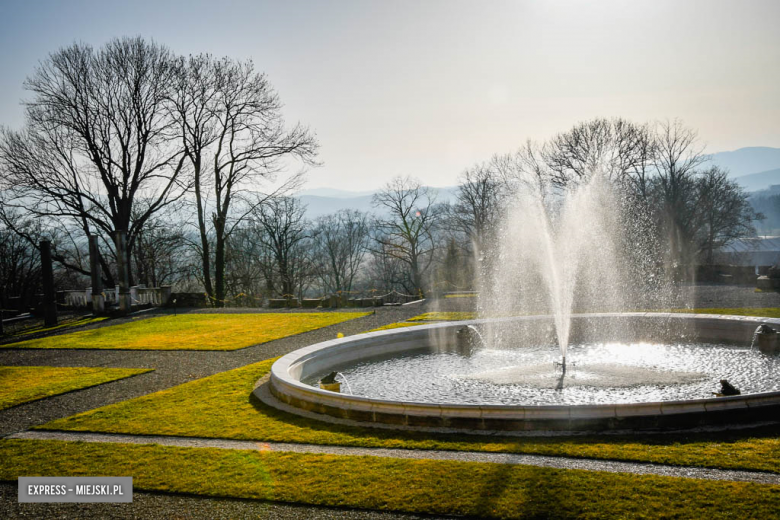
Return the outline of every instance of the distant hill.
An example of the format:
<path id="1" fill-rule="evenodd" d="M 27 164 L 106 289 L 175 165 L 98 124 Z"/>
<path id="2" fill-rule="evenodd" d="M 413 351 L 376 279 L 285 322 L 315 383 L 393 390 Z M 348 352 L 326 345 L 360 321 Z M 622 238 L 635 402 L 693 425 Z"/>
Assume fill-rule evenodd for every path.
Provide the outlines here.
<path id="1" fill-rule="evenodd" d="M 378 190 L 370 192 L 353 192 L 329 188 L 317 188 L 300 191 L 296 196 L 307 206 L 306 215 L 307 219 L 315 219 L 320 216 L 333 213 L 342 209 L 354 209 L 375 214 L 377 211 L 372 205 L 373 194 Z M 443 187 L 441 188 L 432 188 L 436 194 L 436 202 L 452 202 L 458 187 Z"/>
<path id="2" fill-rule="evenodd" d="M 742 176 L 733 179 L 738 183 L 748 192 L 754 192 L 768 189 L 774 185 L 780 185 L 780 168 Z"/>
<path id="3" fill-rule="evenodd" d="M 352 198 L 364 196 L 372 196 L 376 190 L 358 191 L 351 191 L 325 187 L 318 188 L 304 189 L 297 193 L 297 196 L 310 196 L 334 198 Z"/>
<path id="4" fill-rule="evenodd" d="M 710 155 L 709 165 L 716 165 L 729 170 L 730 177 L 743 186 L 746 191 L 753 192 L 769 189 L 771 185 L 780 185 L 780 148 L 764 147 L 745 147 L 733 151 L 721 152 Z M 377 211 L 371 204 L 373 196 L 378 190 L 368 191 L 352 191 L 326 187 L 301 190 L 296 196 L 307 205 L 306 217 L 312 219 L 344 209 L 355 209 L 373 214 Z M 451 202 L 457 192 L 457 186 L 433 188 L 437 194 L 437 202 Z"/>
<path id="5" fill-rule="evenodd" d="M 310 195 L 302 195 L 297 197 L 307 206 L 306 211 L 306 217 L 312 219 L 344 209 L 354 209 L 366 212 L 374 211 L 371 205 L 372 195 L 368 195 L 355 197 L 333 197 Z"/>
<path id="6" fill-rule="evenodd" d="M 764 173 L 780 168 L 780 148 L 764 147 L 746 147 L 734 151 L 714 153 L 710 157 L 711 163 L 724 168 L 728 169 L 732 178 L 741 177 L 759 172 Z"/>

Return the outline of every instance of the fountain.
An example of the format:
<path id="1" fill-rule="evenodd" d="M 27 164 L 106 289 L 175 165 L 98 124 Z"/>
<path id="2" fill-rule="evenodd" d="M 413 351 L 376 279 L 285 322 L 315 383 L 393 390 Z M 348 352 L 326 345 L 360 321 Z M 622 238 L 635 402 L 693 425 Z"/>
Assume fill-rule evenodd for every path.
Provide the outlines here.
<path id="1" fill-rule="evenodd" d="M 495 316 L 514 314 L 548 314 L 554 317 L 555 337 L 560 354 L 559 366 L 565 371 L 571 332 L 571 316 L 573 312 L 613 311 L 650 305 L 668 307 L 663 300 L 670 293 L 658 268 L 656 246 L 649 240 L 637 240 L 642 234 L 643 220 L 603 173 L 597 173 L 567 193 L 524 189 L 518 190 L 498 231 L 497 246 L 482 267 L 480 286 L 480 316 Z M 521 335 L 499 327 L 491 329 L 488 335 L 491 346 L 502 344 L 518 345 L 526 341 Z M 641 293 L 642 303 L 635 301 Z"/>
<path id="2" fill-rule="evenodd" d="M 780 329 L 780 319 L 645 312 L 654 308 L 668 308 L 672 285 L 665 281 L 655 244 L 643 230 L 645 219 L 604 175 L 595 174 L 568 193 L 519 191 L 507 210 L 494 250 L 487 254 L 481 267 L 479 311 L 482 319 L 388 330 L 329 341 L 288 354 L 273 364 L 270 381 L 255 392 L 263 400 L 298 414 L 310 412 L 373 425 L 498 431 L 668 429 L 762 421 L 780 414 L 780 358 L 746 346 L 759 323 Z M 349 396 L 316 388 L 320 377 L 333 370 L 352 383 Z M 714 391 L 725 379 L 739 385 L 741 395 Z"/>

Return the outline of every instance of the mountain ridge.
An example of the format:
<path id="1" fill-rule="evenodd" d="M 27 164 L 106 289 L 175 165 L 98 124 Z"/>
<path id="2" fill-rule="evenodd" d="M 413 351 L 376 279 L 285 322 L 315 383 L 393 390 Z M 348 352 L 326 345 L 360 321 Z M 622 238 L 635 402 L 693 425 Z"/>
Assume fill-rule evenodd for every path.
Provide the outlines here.
<path id="1" fill-rule="evenodd" d="M 748 192 L 755 192 L 768 189 L 771 185 L 780 185 L 780 148 L 768 147 L 745 147 L 734 150 L 710 154 L 703 167 L 715 165 L 728 170 L 730 178 L 736 181 Z M 328 187 L 305 188 L 294 195 L 307 205 L 306 216 L 312 219 L 344 209 L 355 209 L 367 212 L 378 212 L 372 205 L 373 195 L 382 189 L 354 191 Z M 458 186 L 446 186 L 444 187 L 429 187 L 437 193 L 437 202 L 453 201 Z"/>

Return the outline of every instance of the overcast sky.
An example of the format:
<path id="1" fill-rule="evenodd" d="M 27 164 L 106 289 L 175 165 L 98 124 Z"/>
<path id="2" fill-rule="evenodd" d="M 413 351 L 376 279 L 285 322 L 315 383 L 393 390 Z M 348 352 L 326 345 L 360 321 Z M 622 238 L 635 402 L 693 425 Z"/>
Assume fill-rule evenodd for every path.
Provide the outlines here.
<path id="1" fill-rule="evenodd" d="M 678 117 L 697 130 L 710 153 L 748 146 L 780 146 L 780 1 L 594 1 L 590 2 L 410 1 L 164 1 L 22 1 L 0 0 L 0 124 L 19 128 L 23 121 L 23 81 L 47 54 L 78 40 L 98 47 L 113 37 L 143 35 L 184 54 L 204 52 L 252 60 L 267 75 L 285 103 L 285 118 L 307 124 L 318 134 L 324 166 L 310 172 L 308 186 L 359 190 L 377 188 L 396 174 L 410 174 L 433 186 L 453 185 L 462 169 L 495 153 L 511 151 L 527 139 L 544 140 L 584 119 L 619 116 L 638 122 Z"/>

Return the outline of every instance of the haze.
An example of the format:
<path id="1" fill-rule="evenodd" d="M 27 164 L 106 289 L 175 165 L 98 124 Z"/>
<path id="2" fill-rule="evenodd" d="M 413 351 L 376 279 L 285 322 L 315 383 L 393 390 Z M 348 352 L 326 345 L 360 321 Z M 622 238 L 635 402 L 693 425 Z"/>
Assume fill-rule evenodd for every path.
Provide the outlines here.
<path id="1" fill-rule="evenodd" d="M 287 119 L 309 125 L 320 137 L 322 167 L 309 172 L 309 186 L 327 186 L 352 190 L 375 189 L 396 174 L 413 175 L 434 186 L 453 185 L 463 169 L 496 153 L 511 151 L 527 139 L 543 140 L 589 118 L 619 116 L 639 122 L 678 117 L 697 130 L 710 153 L 748 146 L 780 146 L 780 2 L 647 1 L 639 2 L 364 2 L 340 1 L 288 2 L 155 2 L 3 2 L 0 20 L 0 124 L 19 128 L 23 121 L 23 81 L 45 55 L 77 40 L 99 46 L 117 35 L 141 35 L 164 44 L 179 53 L 209 53 L 253 60 L 267 74 L 283 100 Z"/>

